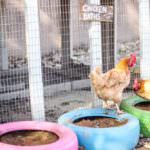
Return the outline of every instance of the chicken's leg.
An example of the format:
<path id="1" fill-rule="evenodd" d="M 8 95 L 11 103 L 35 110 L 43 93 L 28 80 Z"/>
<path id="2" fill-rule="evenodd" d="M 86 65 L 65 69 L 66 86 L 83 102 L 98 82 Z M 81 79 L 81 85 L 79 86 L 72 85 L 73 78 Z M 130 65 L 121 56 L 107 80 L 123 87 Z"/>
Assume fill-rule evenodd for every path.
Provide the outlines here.
<path id="1" fill-rule="evenodd" d="M 103 107 L 107 109 L 109 109 L 109 106 L 107 101 L 103 101 Z"/>
<path id="2" fill-rule="evenodd" d="M 120 104 L 116 104 L 117 112 L 119 114 L 123 114 L 124 112 L 120 110 L 119 105 Z"/>

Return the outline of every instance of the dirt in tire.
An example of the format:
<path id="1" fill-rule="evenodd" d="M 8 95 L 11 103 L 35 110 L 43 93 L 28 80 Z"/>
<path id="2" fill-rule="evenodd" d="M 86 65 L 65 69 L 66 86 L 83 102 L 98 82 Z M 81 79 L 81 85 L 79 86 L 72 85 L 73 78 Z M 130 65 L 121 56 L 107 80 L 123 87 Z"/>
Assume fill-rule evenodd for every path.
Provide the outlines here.
<path id="1" fill-rule="evenodd" d="M 146 102 L 142 102 L 135 105 L 136 108 L 143 110 L 150 111 L 150 101 Z"/>
<path id="2" fill-rule="evenodd" d="M 82 118 L 75 121 L 74 122 L 75 125 L 87 127 L 96 128 L 103 128 L 116 127 L 121 126 L 127 123 L 128 121 L 127 119 L 120 121 L 116 119 L 112 118 L 104 117 L 85 117 L 87 118 Z"/>
<path id="3" fill-rule="evenodd" d="M 10 132 L 5 134 L 0 137 L 0 142 L 7 144 L 9 144 L 19 146 L 35 146 L 49 144 L 56 142 L 59 138 L 57 135 L 51 132 L 45 131 L 36 131 L 32 130 L 34 131 L 28 130 L 30 131 L 25 130 L 27 131 L 18 131 Z"/>

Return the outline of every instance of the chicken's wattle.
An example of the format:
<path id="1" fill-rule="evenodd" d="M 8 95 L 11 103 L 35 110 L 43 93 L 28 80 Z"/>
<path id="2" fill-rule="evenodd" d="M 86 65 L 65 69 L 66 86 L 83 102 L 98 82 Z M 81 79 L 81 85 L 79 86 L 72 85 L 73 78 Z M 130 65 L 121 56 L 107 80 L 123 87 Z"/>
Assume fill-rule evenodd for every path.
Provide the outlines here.
<path id="1" fill-rule="evenodd" d="M 140 85 L 137 79 L 134 80 L 133 89 L 136 91 L 140 89 Z"/>
<path id="2" fill-rule="evenodd" d="M 136 64 L 136 55 L 135 54 L 131 54 L 128 65 L 130 66 L 128 67 L 134 67 Z"/>

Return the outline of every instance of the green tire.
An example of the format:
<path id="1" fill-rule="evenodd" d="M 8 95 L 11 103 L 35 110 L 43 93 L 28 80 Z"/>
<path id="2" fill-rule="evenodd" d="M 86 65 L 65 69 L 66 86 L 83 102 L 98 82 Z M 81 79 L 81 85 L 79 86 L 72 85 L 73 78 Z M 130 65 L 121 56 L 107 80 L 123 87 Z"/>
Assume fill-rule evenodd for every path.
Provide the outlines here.
<path id="1" fill-rule="evenodd" d="M 123 100 L 123 103 L 122 101 L 120 108 L 121 106 L 121 109 L 128 113 L 133 115 L 138 118 L 140 122 L 141 134 L 143 134 L 144 137 L 150 137 L 150 111 L 147 111 L 136 108 L 135 105 L 142 102 L 146 102 L 147 101 L 137 96 L 132 96 L 134 97 L 131 97 L 127 99 Z"/>

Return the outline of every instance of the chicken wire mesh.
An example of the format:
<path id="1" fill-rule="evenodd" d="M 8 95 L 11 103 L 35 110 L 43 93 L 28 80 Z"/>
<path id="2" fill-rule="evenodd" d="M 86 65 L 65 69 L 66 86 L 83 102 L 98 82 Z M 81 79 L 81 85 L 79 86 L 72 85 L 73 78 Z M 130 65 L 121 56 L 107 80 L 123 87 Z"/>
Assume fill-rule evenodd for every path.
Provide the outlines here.
<path id="1" fill-rule="evenodd" d="M 26 55 L 26 51 L 25 28 L 25 22 L 24 9 L 23 2 L 21 1 L 0 1 L 0 44 L 1 60 L 0 79 L 1 77 L 0 84 L 0 118 L 1 122 L 13 121 L 23 119 L 30 119 L 31 117 L 30 103 L 29 92 L 27 92 L 28 86 L 29 88 L 28 75 L 27 60 Z"/>
<path id="2" fill-rule="evenodd" d="M 70 110 L 81 107 L 90 107 L 90 103 L 95 99 L 91 89 L 90 82 L 88 76 L 93 62 L 92 53 L 92 45 L 95 49 L 96 55 L 102 54 L 102 60 L 102 67 L 104 72 L 114 67 L 117 60 L 133 51 L 137 51 L 140 60 L 140 55 L 139 51 L 140 46 L 139 19 L 139 4 L 138 0 L 100 0 L 102 1 L 94 0 L 38 0 L 38 4 L 40 41 L 42 73 L 44 95 L 44 99 L 46 120 L 52 121 L 56 121 L 59 115 Z M 0 8 L 0 31 L 1 67 L 0 108 L 0 121 L 5 122 L 19 120 L 28 120 L 32 119 L 32 109 L 29 88 L 29 75 L 30 71 L 28 68 L 27 42 L 26 33 L 26 8 L 24 0 L 1 0 Z M 91 37 L 89 33 L 92 25 L 93 25 L 90 21 L 83 21 L 81 18 L 81 8 L 82 4 L 90 4 L 94 2 L 99 5 L 114 6 L 114 17 L 112 21 L 95 22 L 94 26 L 98 27 L 96 31 L 96 37 Z M 134 70 L 133 76 L 139 76 L 140 70 L 139 67 Z M 129 96 L 130 92 L 128 90 L 124 96 Z M 34 42 L 32 46 L 35 47 L 38 43 Z M 38 98 L 34 101 L 38 106 Z M 93 39 L 99 42 L 93 44 Z M 37 114 L 40 114 L 40 107 Z M 39 29 L 34 28 L 35 32 Z M 33 19 L 33 24 L 36 24 Z M 40 92 L 39 89 L 35 92 Z M 36 80 L 35 84 L 39 82 Z"/>
<path id="3" fill-rule="evenodd" d="M 81 11 L 81 6 L 85 3 L 90 4 L 90 1 L 80 0 L 61 0 L 53 2 L 50 0 L 48 5 L 42 0 L 40 5 L 40 9 L 44 11 L 53 21 L 54 27 L 50 28 L 55 30 L 55 42 L 55 46 L 52 48 L 50 53 L 48 49 L 48 53 L 49 65 L 48 62 L 43 65 L 45 65 L 44 69 L 46 73 L 44 75 L 45 79 L 44 80 L 45 85 L 47 85 L 47 91 L 45 91 L 46 109 L 46 119 L 54 121 L 63 113 L 73 109 L 85 106 L 89 107 L 90 106 L 89 102 L 93 101 L 94 97 L 91 92 L 90 83 L 88 77 L 90 72 L 91 60 L 91 55 L 90 46 L 91 40 L 89 36 L 89 31 L 91 27 L 91 24 L 88 20 L 87 22 L 82 20 L 80 15 Z M 103 22 L 101 27 L 102 33 L 102 48 L 104 49 L 103 56 L 103 68 L 105 71 L 113 67 L 114 63 L 114 57 L 113 53 L 114 45 L 114 29 L 113 22 Z M 106 0 L 101 2 L 102 5 L 113 5 L 114 1 Z M 42 32 L 43 40 L 46 41 L 47 37 L 49 36 L 48 32 Z M 94 39 L 100 43 L 101 33 L 99 29 L 96 33 L 100 35 Z M 95 51 L 98 55 L 100 52 L 99 45 L 95 45 Z M 99 22 L 95 23 L 98 27 Z M 52 62 L 55 63 L 54 65 L 52 68 Z M 48 40 L 46 46 L 50 41 Z M 50 11 L 46 12 L 46 9 Z M 110 54 L 112 54 L 110 58 Z M 51 84 L 48 83 L 51 82 Z"/>

